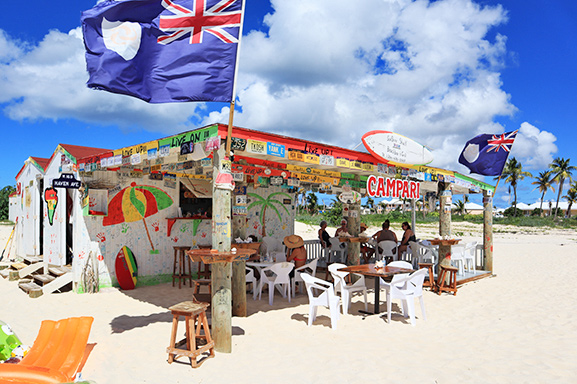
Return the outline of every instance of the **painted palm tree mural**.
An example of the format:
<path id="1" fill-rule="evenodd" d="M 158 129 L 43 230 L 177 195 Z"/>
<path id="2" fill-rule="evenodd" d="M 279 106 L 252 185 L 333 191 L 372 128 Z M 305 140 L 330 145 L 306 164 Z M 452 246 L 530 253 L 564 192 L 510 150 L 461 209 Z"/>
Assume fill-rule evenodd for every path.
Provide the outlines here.
<path id="1" fill-rule="evenodd" d="M 282 222 L 282 217 L 280 212 L 276 205 L 280 206 L 290 217 L 290 213 L 281 200 L 277 200 L 278 197 L 285 197 L 292 200 L 292 198 L 289 194 L 282 192 L 276 192 L 270 194 L 265 200 L 265 198 L 254 193 L 247 193 L 247 195 L 256 200 L 250 204 L 247 209 L 249 210 L 254 207 L 263 206 L 259 214 L 262 231 L 262 237 L 266 236 L 265 221 L 266 212 L 269 208 L 274 211 L 281 222 Z"/>

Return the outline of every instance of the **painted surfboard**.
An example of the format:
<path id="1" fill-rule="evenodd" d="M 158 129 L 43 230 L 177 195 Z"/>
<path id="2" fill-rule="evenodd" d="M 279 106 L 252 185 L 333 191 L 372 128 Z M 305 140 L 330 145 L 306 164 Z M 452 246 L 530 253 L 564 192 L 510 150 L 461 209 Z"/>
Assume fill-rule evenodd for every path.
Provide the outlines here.
<path id="1" fill-rule="evenodd" d="M 370 153 L 377 158 L 393 165 L 424 165 L 433 161 L 433 154 L 424 146 L 411 139 L 399 134 L 393 132 L 376 130 L 365 133 L 362 138 L 362 142 Z"/>
<path id="2" fill-rule="evenodd" d="M 117 279 L 121 289 L 126 290 L 130 290 L 135 288 L 137 280 L 137 264 L 133 254 L 131 250 L 127 247 L 123 246 L 116 256 L 115 265 L 115 270 Z"/>

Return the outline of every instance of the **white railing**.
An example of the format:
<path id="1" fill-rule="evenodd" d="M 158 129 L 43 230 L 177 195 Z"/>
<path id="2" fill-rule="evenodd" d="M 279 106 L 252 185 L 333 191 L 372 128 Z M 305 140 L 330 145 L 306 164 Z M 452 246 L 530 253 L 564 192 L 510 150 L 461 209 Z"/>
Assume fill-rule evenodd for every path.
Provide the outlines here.
<path id="1" fill-rule="evenodd" d="M 312 240 L 305 240 L 304 243 L 305 248 L 307 252 L 307 261 L 311 261 L 315 259 L 319 259 L 322 258 L 323 254 L 323 249 L 322 247 L 319 239 L 316 239 Z"/>

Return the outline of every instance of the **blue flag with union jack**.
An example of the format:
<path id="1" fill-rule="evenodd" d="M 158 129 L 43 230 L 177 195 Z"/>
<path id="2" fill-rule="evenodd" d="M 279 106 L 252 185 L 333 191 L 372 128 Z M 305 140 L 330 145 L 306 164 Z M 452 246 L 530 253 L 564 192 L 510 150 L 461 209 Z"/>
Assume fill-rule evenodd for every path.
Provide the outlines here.
<path id="1" fill-rule="evenodd" d="M 500 175 L 506 162 L 518 130 L 512 132 L 508 132 L 501 134 L 482 134 L 475 137 L 467 142 L 459 158 L 459 162 L 469 168 L 470 172 L 488 176 L 496 176 Z"/>
<path id="2" fill-rule="evenodd" d="M 238 44 L 241 32 L 242 12 L 242 0 L 127 0 L 121 1 L 107 0 L 82 13 L 82 25 L 86 54 L 87 69 L 89 73 L 88 87 L 136 97 L 151 103 L 202 101 L 231 102 L 233 95 L 233 87 Z"/>

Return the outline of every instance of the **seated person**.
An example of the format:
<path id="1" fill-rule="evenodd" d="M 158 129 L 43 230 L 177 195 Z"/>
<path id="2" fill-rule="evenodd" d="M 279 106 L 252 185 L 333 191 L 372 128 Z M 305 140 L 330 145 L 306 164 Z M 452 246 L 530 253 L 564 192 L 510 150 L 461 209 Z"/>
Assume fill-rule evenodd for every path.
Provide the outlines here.
<path id="1" fill-rule="evenodd" d="M 379 231 L 372 236 L 372 238 L 376 240 L 377 244 L 382 241 L 388 240 L 390 241 L 394 241 L 396 245 L 397 241 L 398 243 L 397 237 L 395 233 L 389 229 L 390 227 L 390 222 L 387 218 L 383 223 L 382 226 L 382 230 Z M 383 252 L 383 251 L 379 246 L 379 253 Z M 396 249 L 394 249 L 392 253 L 396 253 Z"/>
<path id="2" fill-rule="evenodd" d="M 400 255 L 407 250 L 409 242 L 414 241 L 412 242 L 416 241 L 416 238 L 408 222 L 403 222 L 402 224 L 402 228 L 404 231 L 403 237 L 402 238 L 401 243 L 398 248 L 399 254 Z"/>
<path id="3" fill-rule="evenodd" d="M 320 228 L 318 232 L 318 236 L 321 244 L 321 247 L 324 248 L 330 247 L 330 236 L 326 230 L 327 226 L 327 222 L 323 220 L 320 224 Z"/>
<path id="4" fill-rule="evenodd" d="M 286 262 L 294 262 L 295 266 L 295 269 L 301 267 L 305 265 L 307 260 L 307 254 L 302 237 L 295 235 L 289 235 L 284 238 L 283 243 L 287 247 Z M 292 279 L 294 276 L 294 268 L 289 275 Z"/>
<path id="5" fill-rule="evenodd" d="M 351 236 L 348 231 L 347 224 L 348 224 L 346 219 L 342 219 L 341 222 L 341 227 L 337 228 L 336 232 L 335 233 L 335 237 L 349 237 Z"/>

